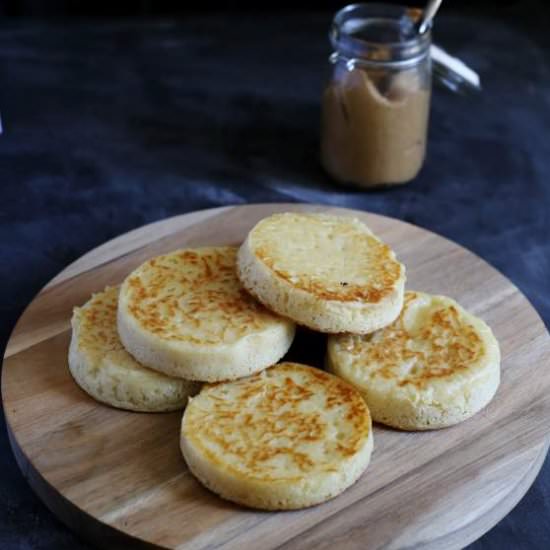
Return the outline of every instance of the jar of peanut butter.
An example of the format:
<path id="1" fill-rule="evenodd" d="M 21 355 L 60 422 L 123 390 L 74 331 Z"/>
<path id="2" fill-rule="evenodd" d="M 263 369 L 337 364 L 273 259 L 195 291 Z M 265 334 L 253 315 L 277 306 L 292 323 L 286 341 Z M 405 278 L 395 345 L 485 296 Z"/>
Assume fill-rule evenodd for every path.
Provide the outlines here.
<path id="1" fill-rule="evenodd" d="M 400 6 L 380 4 L 354 4 L 341 9 L 334 18 L 330 36 L 334 52 L 331 56 L 332 74 L 322 98 L 321 152 L 322 162 L 327 172 L 338 182 L 364 187 L 404 183 L 414 178 L 422 166 L 425 156 L 431 90 L 430 29 L 419 35 L 412 11 Z"/>

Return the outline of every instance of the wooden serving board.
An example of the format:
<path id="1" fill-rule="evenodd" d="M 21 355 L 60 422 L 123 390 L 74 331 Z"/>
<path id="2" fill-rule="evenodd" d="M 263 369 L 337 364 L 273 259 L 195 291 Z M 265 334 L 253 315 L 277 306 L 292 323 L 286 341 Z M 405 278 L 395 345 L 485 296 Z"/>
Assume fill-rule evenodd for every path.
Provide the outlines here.
<path id="1" fill-rule="evenodd" d="M 319 548 L 460 548 L 487 531 L 519 501 L 537 475 L 549 445 L 550 405 L 550 338 L 539 316 L 518 289 L 488 264 L 465 249 L 437 235 L 395 219 L 355 211 L 297 204 L 271 204 L 221 208 L 183 215 L 136 229 L 95 249 L 64 270 L 41 291 L 21 317 L 8 343 L 3 366 L 2 395 L 13 450 L 23 473 L 41 498 L 68 525 L 103 548 L 125 544 L 131 536 L 132 548 L 153 545 L 174 548 L 288 549 Z M 373 460 L 363 477 L 342 495 L 323 505 L 300 511 L 272 513 L 249 510 L 220 499 L 200 486 L 188 471 L 178 448 L 180 413 L 148 414 L 119 411 L 93 401 L 74 384 L 67 365 L 71 310 L 108 284 L 118 284 L 131 270 L 150 257 L 181 247 L 214 244 L 238 244 L 257 221 L 275 211 L 330 211 L 357 215 L 390 244 L 407 267 L 408 288 L 449 295 L 490 324 L 499 340 L 502 352 L 502 383 L 494 400 L 485 410 L 462 424 L 445 430 L 422 433 L 406 433 L 375 426 Z M 324 337 L 301 334 L 303 348 L 317 364 L 323 355 Z"/>

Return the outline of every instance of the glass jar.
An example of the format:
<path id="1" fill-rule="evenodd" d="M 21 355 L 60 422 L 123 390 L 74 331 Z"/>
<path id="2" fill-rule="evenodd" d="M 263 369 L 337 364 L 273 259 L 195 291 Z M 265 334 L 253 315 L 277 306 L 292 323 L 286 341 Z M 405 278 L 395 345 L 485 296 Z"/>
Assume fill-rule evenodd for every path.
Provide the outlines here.
<path id="1" fill-rule="evenodd" d="M 362 187 L 404 183 L 414 178 L 420 170 L 425 157 L 431 90 L 430 29 L 420 35 L 416 30 L 414 12 L 402 6 L 379 4 L 354 4 L 341 9 L 334 18 L 330 38 L 334 51 L 330 58 L 332 66 L 332 76 L 322 96 L 321 155 L 324 168 L 337 181 Z"/>

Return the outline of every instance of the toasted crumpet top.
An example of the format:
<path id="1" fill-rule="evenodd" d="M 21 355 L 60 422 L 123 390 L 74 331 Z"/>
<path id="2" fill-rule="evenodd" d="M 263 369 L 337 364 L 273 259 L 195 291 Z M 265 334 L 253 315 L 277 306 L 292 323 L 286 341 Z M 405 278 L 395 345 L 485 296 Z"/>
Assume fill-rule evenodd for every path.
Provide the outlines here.
<path id="1" fill-rule="evenodd" d="M 335 339 L 334 353 L 345 353 L 349 359 L 346 367 L 352 371 L 362 371 L 365 381 L 383 379 L 394 382 L 397 386 L 424 389 L 434 380 L 444 380 L 472 374 L 486 364 L 497 351 L 487 349 L 487 335 L 491 331 L 482 321 L 468 314 L 453 300 L 440 296 L 431 296 L 423 293 L 406 291 L 403 310 L 397 320 L 387 327 L 368 335 L 343 335 Z"/>
<path id="2" fill-rule="evenodd" d="M 236 247 L 206 247 L 193 249 L 185 249 L 151 259 L 132 272 L 123 285 L 120 298 L 123 306 L 142 327 L 164 340 L 187 341 L 196 344 L 230 344 L 247 335 L 270 328 L 285 321 L 270 312 L 248 295 L 239 282 L 236 275 Z"/>
<path id="3" fill-rule="evenodd" d="M 119 287 L 108 287 L 103 291 L 93 295 L 89 301 L 83 306 L 75 309 L 74 314 L 79 321 L 78 336 L 78 350 L 86 355 L 92 367 L 97 369 L 106 364 L 115 364 L 123 368 L 129 368 L 136 372 L 145 373 L 149 379 L 166 380 L 166 376 L 144 367 L 127 352 L 120 340 L 117 329 L 117 306 L 119 291 Z"/>
<path id="4" fill-rule="evenodd" d="M 365 402 L 354 388 L 342 380 L 321 370 L 293 363 L 282 363 L 256 375 L 232 382 L 207 385 L 189 404 L 183 420 L 182 433 L 209 461 L 225 468 L 235 475 L 262 481 L 289 481 L 311 473 L 340 471 L 342 462 L 362 450 L 368 438 L 371 422 Z"/>
<path id="5" fill-rule="evenodd" d="M 382 242 L 359 219 L 323 214 L 284 213 L 273 215 L 259 222 L 249 235 L 249 243 L 252 251 L 258 259 L 278 276 L 296 288 L 312 294 L 322 299 L 346 302 L 357 301 L 376 303 L 393 293 L 397 284 L 404 276 L 404 267 L 397 261 L 391 248 Z"/>
<path id="6" fill-rule="evenodd" d="M 124 350 L 123 346 L 118 336 L 116 318 L 117 315 L 118 287 L 108 287 L 103 292 L 93 295 L 91 299 L 81 308 L 75 308 L 75 314 L 78 315 L 80 321 L 79 342 L 79 348 L 86 351 L 87 354 L 97 360 L 103 357 L 106 353 Z"/>

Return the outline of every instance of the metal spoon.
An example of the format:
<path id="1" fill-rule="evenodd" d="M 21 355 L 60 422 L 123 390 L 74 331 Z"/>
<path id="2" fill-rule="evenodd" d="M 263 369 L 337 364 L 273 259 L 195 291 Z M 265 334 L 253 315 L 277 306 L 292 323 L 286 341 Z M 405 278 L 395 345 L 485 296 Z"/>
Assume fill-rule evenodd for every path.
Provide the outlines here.
<path id="1" fill-rule="evenodd" d="M 417 24 L 418 33 L 423 34 L 430 26 L 432 21 L 442 2 L 442 0 L 429 0 L 427 5 L 423 12 L 422 16 Z"/>

